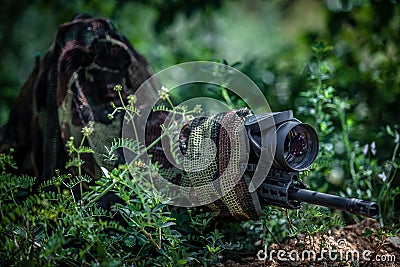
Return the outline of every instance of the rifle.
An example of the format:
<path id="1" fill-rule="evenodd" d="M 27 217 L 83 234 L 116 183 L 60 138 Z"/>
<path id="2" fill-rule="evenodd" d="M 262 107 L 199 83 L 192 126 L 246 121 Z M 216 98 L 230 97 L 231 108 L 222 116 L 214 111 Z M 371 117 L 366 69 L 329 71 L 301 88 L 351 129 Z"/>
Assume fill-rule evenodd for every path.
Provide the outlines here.
<path id="1" fill-rule="evenodd" d="M 273 205 L 288 209 L 299 209 L 303 202 L 314 204 L 374 218 L 378 217 L 379 211 L 379 207 L 377 203 L 353 198 L 346 198 L 314 191 L 308 190 L 306 185 L 299 177 L 299 172 L 304 170 L 310 166 L 315 161 L 318 151 L 318 137 L 315 130 L 311 126 L 300 121 L 293 117 L 293 112 L 291 110 L 281 112 L 253 115 L 247 118 L 244 123 L 250 143 L 250 159 L 245 171 L 254 175 L 257 171 L 257 168 L 263 168 L 263 163 L 260 159 L 262 153 L 266 153 L 270 155 L 275 152 L 271 166 L 269 171 L 262 183 L 257 190 L 258 195 L 262 205 Z M 276 150 L 272 151 L 271 147 L 275 147 L 271 143 L 275 143 Z M 264 140 L 270 142 L 266 145 Z"/>

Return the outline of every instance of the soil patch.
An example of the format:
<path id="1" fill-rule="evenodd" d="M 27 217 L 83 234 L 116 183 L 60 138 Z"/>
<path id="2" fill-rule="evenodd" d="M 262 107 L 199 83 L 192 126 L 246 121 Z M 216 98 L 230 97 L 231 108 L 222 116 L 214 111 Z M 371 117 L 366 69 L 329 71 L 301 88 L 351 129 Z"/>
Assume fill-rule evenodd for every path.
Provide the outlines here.
<path id="1" fill-rule="evenodd" d="M 253 256 L 246 256 L 242 255 L 239 260 L 228 260 L 215 266 L 219 267 L 255 267 L 266 266 L 273 267 L 277 266 L 320 267 L 342 266 L 363 267 L 400 267 L 400 235 L 397 236 L 380 238 L 375 234 L 369 236 L 362 235 L 368 227 L 374 233 L 380 229 L 379 223 L 372 219 L 367 219 L 358 224 L 348 226 L 338 230 L 334 230 L 329 236 L 324 236 L 316 235 L 311 237 L 301 236 L 291 239 L 288 243 L 279 245 L 275 244 L 268 247 L 265 255 L 264 251 L 254 252 Z"/>

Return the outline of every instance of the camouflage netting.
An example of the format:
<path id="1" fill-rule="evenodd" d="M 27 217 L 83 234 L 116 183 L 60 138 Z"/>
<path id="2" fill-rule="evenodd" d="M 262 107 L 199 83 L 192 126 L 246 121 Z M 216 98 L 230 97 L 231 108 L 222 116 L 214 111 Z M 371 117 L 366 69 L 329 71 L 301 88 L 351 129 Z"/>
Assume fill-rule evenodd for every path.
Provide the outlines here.
<path id="1" fill-rule="evenodd" d="M 163 176 L 173 183 L 183 187 L 180 193 L 193 203 L 210 203 L 206 206 L 213 214 L 221 218 L 234 218 L 238 220 L 256 219 L 260 215 L 261 209 L 258 197 L 256 192 L 249 192 L 250 177 L 243 173 L 242 167 L 246 165 L 248 153 L 247 138 L 243 125 L 244 118 L 249 114 L 248 110 L 242 109 L 223 113 L 209 117 L 198 117 L 189 122 L 181 129 L 179 137 L 179 146 L 183 156 L 183 171 L 177 171 L 167 158 L 164 150 L 160 149 L 162 146 L 161 141 L 149 151 L 154 161 L 159 162 L 163 168 Z M 162 134 L 160 125 L 164 123 L 168 115 L 167 113 L 158 111 L 151 114 L 147 127 L 146 143 L 150 143 Z"/>
<path id="2" fill-rule="evenodd" d="M 194 160 L 200 166 L 192 166 L 184 169 L 188 171 L 186 184 L 192 186 L 200 186 L 213 181 L 213 187 L 211 191 L 200 194 L 200 201 L 205 202 L 211 202 L 213 195 L 222 196 L 209 205 L 209 208 L 219 216 L 232 216 L 239 220 L 244 220 L 257 217 L 259 207 L 257 206 L 258 200 L 256 193 L 251 194 L 248 189 L 248 177 L 243 176 L 241 167 L 246 165 L 248 150 L 246 144 L 246 134 L 243 130 L 243 121 L 248 112 L 247 110 L 239 110 L 221 114 L 208 118 L 195 118 L 188 126 L 190 129 L 186 132 L 188 136 L 183 136 L 186 141 L 185 146 L 185 159 Z M 212 150 L 202 144 L 201 140 L 208 137 L 217 145 L 216 147 L 216 156 L 212 158 L 212 162 L 207 162 L 210 158 L 204 152 L 212 154 Z"/>
<path id="3" fill-rule="evenodd" d="M 85 145 L 95 149 L 95 154 L 84 154 L 83 171 L 95 179 L 101 177 L 100 166 L 112 168 L 112 164 L 103 160 L 104 145 L 121 136 L 122 113 L 111 120 L 106 116 L 112 112 L 111 101 L 117 106 L 121 105 L 117 92 L 112 89 L 117 84 L 123 85 L 122 97 L 125 101 L 128 95 L 132 94 L 152 75 L 148 65 L 143 57 L 136 52 L 126 39 L 115 31 L 109 20 L 79 14 L 73 21 L 60 26 L 54 45 L 42 59 L 38 58 L 34 69 L 24 85 L 13 107 L 9 121 L 0 131 L 0 152 L 7 152 L 12 146 L 15 150 L 14 156 L 20 171 L 37 177 L 39 182 L 49 179 L 54 175 L 55 169 L 63 170 L 68 159 L 65 144 L 73 136 L 76 145 L 82 138 L 81 129 L 90 122 L 94 122 L 94 133 L 86 141 Z M 207 206 L 220 217 L 233 217 L 238 220 L 254 219 L 259 215 L 260 209 L 257 195 L 248 191 L 249 177 L 241 174 L 242 155 L 247 154 L 242 145 L 244 141 L 243 120 L 248 111 L 239 110 L 220 114 L 210 118 L 196 118 L 184 127 L 180 134 L 180 147 L 184 155 L 185 172 L 168 178 L 171 182 L 188 187 L 198 187 L 211 182 L 214 186 L 213 190 L 197 195 L 198 201 L 210 202 L 216 196 L 223 196 Z M 161 134 L 161 125 L 167 116 L 166 111 L 151 112 L 147 125 L 146 143 L 149 144 Z M 168 162 L 159 144 L 150 150 L 154 161 L 158 161 L 166 171 L 175 168 Z M 214 142 L 206 144 L 201 141 L 206 138 Z M 156 84 L 154 86 L 149 93 L 156 93 Z M 192 193 L 189 189 L 186 193 L 189 199 Z"/>
<path id="4" fill-rule="evenodd" d="M 114 102 L 117 106 L 121 104 L 117 94 L 113 89 L 116 84 L 122 84 L 126 90 L 122 92 L 125 99 L 128 94 L 132 94 L 152 74 L 144 58 L 137 53 L 123 36 L 118 34 L 107 19 L 93 19 L 85 15 L 81 15 L 74 18 L 73 22 L 62 24 L 59 28 L 54 46 L 50 50 L 42 59 L 37 59 L 36 66 L 24 85 L 13 107 L 9 121 L 4 127 L 1 139 L 1 151 L 6 151 L 12 146 L 15 150 L 15 159 L 21 171 L 45 180 L 53 177 L 55 169 L 63 170 L 67 159 L 65 145 L 71 136 L 75 137 L 76 145 L 81 139 L 81 129 L 91 121 L 95 122 L 95 130 L 100 134 L 91 139 L 92 143 L 85 144 L 95 146 L 94 149 L 101 153 L 105 143 L 120 135 L 121 124 L 116 121 L 110 121 L 107 116 L 113 110 L 109 102 Z M 86 163 L 83 167 L 86 172 L 93 177 L 100 175 L 95 159 L 91 154 L 86 154 L 83 159 Z"/>

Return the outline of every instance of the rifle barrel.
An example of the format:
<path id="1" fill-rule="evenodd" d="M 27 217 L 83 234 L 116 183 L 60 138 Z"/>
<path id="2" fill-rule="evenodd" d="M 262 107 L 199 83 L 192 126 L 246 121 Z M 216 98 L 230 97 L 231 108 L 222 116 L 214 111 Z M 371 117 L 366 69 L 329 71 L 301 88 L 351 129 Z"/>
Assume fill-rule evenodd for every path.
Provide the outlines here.
<path id="1" fill-rule="evenodd" d="M 328 194 L 313 191 L 305 189 L 289 189 L 289 198 L 291 199 L 318 205 L 346 211 L 356 214 L 367 216 L 373 218 L 377 218 L 379 214 L 379 207 L 377 203 L 373 202 L 366 201 L 354 198 L 346 198 Z"/>

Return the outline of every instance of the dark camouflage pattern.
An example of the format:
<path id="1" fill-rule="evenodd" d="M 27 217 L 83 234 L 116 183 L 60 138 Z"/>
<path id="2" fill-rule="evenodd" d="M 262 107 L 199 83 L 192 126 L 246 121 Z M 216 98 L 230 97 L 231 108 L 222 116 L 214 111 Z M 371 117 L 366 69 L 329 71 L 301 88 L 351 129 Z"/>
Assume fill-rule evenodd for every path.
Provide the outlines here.
<path id="1" fill-rule="evenodd" d="M 128 94 L 132 94 L 151 74 L 149 66 L 144 58 L 134 50 L 125 37 L 117 33 L 108 19 L 99 18 L 95 19 L 85 15 L 81 15 L 74 18 L 72 22 L 60 25 L 54 45 L 42 59 L 38 58 L 34 69 L 24 85 L 13 107 L 9 121 L 3 128 L 1 140 L 1 151 L 6 151 L 12 146 L 15 150 L 14 156 L 21 172 L 37 177 L 41 180 L 52 178 L 55 169 L 63 170 L 67 159 L 65 145 L 71 135 L 80 138 L 81 129 L 91 121 L 107 125 L 112 122 L 106 116 L 113 111 L 110 102 L 120 105 L 120 101 L 116 93 L 113 89 L 116 84 L 121 84 L 126 89 L 122 91 L 125 99 Z M 65 101 L 66 95 L 71 95 L 71 100 L 67 108 L 71 118 L 68 123 L 63 118 L 60 122 L 59 108 Z M 94 160 L 92 154 L 86 154 L 83 167 L 88 174 L 94 177 L 96 173 Z"/>
<path id="2" fill-rule="evenodd" d="M 117 117 L 110 121 L 107 115 L 112 112 L 111 101 L 117 106 L 121 104 L 117 92 L 113 89 L 116 84 L 121 84 L 124 102 L 129 94 L 133 94 L 152 74 L 148 63 L 129 43 L 126 38 L 118 33 L 107 18 L 94 18 L 84 15 L 78 15 L 71 22 L 60 25 L 54 45 L 43 58 L 37 58 L 34 69 L 23 86 L 20 93 L 13 106 L 9 122 L 0 130 L 0 152 L 7 152 L 10 148 L 14 148 L 14 158 L 19 168 L 18 172 L 37 177 L 39 183 L 53 177 L 56 169 L 64 170 L 68 157 L 65 143 L 73 136 L 77 145 L 82 138 L 81 129 L 90 122 L 94 122 L 95 126 L 94 137 L 87 139 L 85 145 L 94 148 L 96 154 L 84 154 L 83 171 L 95 179 L 102 177 L 99 167 L 106 164 L 101 158 L 103 146 L 115 138 L 120 137 L 122 117 Z M 208 206 L 217 216 L 239 220 L 255 219 L 260 213 L 259 203 L 256 194 L 248 192 L 249 177 L 235 177 L 236 186 L 222 198 Z M 218 145 L 218 155 L 215 169 L 207 179 L 212 179 L 230 171 L 227 164 L 232 153 L 238 153 L 236 146 L 232 147 L 228 132 L 234 133 L 241 127 L 245 113 L 232 111 L 221 115 L 215 120 L 232 127 L 220 128 L 216 123 L 206 134 Z M 159 111 L 151 113 L 146 129 L 146 143 L 149 144 L 161 134 L 161 125 L 167 116 L 166 112 Z M 188 146 L 197 138 L 195 129 L 203 126 L 202 118 L 194 120 L 181 131 L 179 144 L 183 152 L 187 153 Z M 175 183 L 184 183 L 193 186 L 203 182 L 195 179 L 202 179 L 189 174 L 178 174 L 169 179 Z M 160 149 L 161 145 L 151 149 L 150 154 L 166 170 L 173 168 Z M 150 89 L 157 93 L 157 85 Z M 222 180 L 219 190 L 225 186 Z"/>

